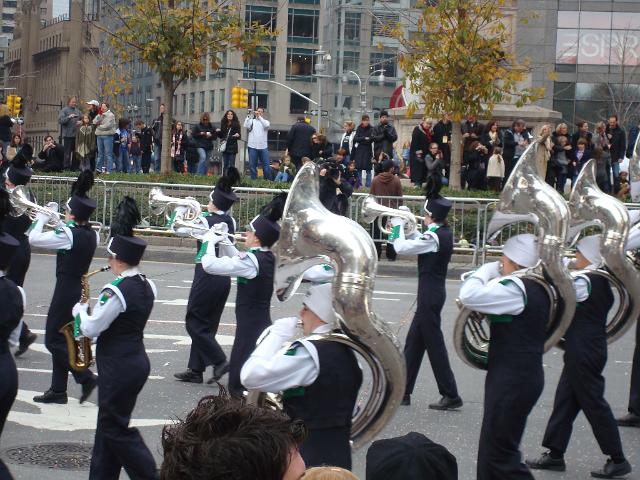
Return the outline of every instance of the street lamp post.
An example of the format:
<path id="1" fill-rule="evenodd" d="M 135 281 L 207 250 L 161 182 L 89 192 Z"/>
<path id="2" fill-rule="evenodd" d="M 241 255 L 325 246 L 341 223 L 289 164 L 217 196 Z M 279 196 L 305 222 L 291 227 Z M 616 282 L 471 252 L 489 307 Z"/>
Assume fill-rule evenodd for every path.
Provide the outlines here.
<path id="1" fill-rule="evenodd" d="M 327 68 L 327 64 L 331 59 L 331 55 L 321 49 L 323 48 L 321 47 L 315 52 L 316 58 L 316 62 L 314 66 L 316 74 L 314 75 L 317 79 L 318 83 L 318 106 L 317 127 L 318 133 L 321 129 L 322 107 L 322 79 L 328 76 L 323 74 Z"/>
<path id="2" fill-rule="evenodd" d="M 132 112 L 133 112 L 133 119 L 135 122 L 136 114 L 137 116 L 140 109 L 140 107 L 136 104 L 132 105 L 130 104 L 126 106 L 126 109 L 130 117 Z"/>
<path id="3" fill-rule="evenodd" d="M 378 84 L 383 85 L 385 81 L 384 69 L 379 69 L 371 72 L 367 78 L 363 88 L 363 84 L 359 75 L 355 72 L 350 70 L 346 72 L 343 76 L 343 83 L 346 83 L 348 80 L 348 75 L 352 75 L 356 77 L 359 86 L 360 102 L 360 110 L 361 114 L 365 113 L 367 109 L 367 86 L 370 80 L 373 75 L 378 74 Z"/>

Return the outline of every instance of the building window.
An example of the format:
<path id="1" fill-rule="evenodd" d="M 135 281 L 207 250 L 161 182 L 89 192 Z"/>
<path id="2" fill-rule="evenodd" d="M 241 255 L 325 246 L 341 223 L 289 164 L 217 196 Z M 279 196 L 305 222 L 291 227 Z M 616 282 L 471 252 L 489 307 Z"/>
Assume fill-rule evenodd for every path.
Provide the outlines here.
<path id="1" fill-rule="evenodd" d="M 263 46 L 258 48 L 258 50 L 254 56 L 249 59 L 249 63 L 245 63 L 244 68 L 248 70 L 247 74 L 247 78 L 253 78 L 254 67 L 255 69 L 256 78 L 273 78 L 275 70 L 275 47 Z"/>
<path id="2" fill-rule="evenodd" d="M 191 92 L 189 95 L 189 114 L 194 114 L 195 112 L 195 92 Z"/>
<path id="3" fill-rule="evenodd" d="M 287 50 L 287 57 L 286 80 L 301 80 L 310 81 L 312 80 L 313 58 L 313 50 L 309 49 L 289 48 Z"/>
<path id="4" fill-rule="evenodd" d="M 4 0 L 3 3 L 3 7 L 8 8 L 17 8 L 17 0 Z"/>
<path id="5" fill-rule="evenodd" d="M 218 68 L 214 69 L 210 64 L 209 69 L 209 79 L 220 78 L 224 78 L 226 74 L 226 70 L 222 68 Z M 225 51 L 217 54 L 218 61 L 217 62 L 218 67 L 226 67 L 227 61 L 227 52 Z"/>
<path id="6" fill-rule="evenodd" d="M 384 13 L 377 13 L 372 16 L 372 35 L 374 36 L 391 37 L 392 35 L 389 29 L 392 28 L 399 23 L 400 19 L 398 14 Z"/>
<path id="7" fill-rule="evenodd" d="M 309 110 L 309 102 L 295 93 L 290 93 L 290 114 L 302 114 Z M 311 94 L 309 93 L 304 93 L 302 94 L 310 98 Z"/>
<path id="8" fill-rule="evenodd" d="M 201 113 L 205 112 L 205 91 L 200 91 L 199 96 L 199 100 L 200 106 L 199 113 Z"/>
<path id="9" fill-rule="evenodd" d="M 373 71 L 377 70 L 384 69 L 384 73 L 385 77 L 390 78 L 396 77 L 396 67 L 397 61 L 396 54 L 392 53 L 376 52 L 372 52 L 370 58 L 370 70 Z"/>
<path id="10" fill-rule="evenodd" d="M 225 89 L 221 89 L 220 92 L 220 110 L 223 111 L 225 110 Z"/>
<path id="11" fill-rule="evenodd" d="M 15 13 L 2 13 L 2 19 L 5 20 L 10 20 L 10 21 L 14 20 Z"/>
<path id="12" fill-rule="evenodd" d="M 343 53 L 343 71 L 342 73 L 346 72 L 351 71 L 358 73 L 359 69 L 359 65 L 360 59 L 359 52 L 355 51 L 349 51 L 345 50 Z M 349 80 L 355 80 L 355 78 L 350 76 Z"/>
<path id="13" fill-rule="evenodd" d="M 9 26 L 3 25 L 2 28 L 2 33 L 12 33 L 14 32 L 14 28 L 13 26 Z"/>
<path id="14" fill-rule="evenodd" d="M 288 41 L 297 42 L 316 43 L 318 39 L 318 30 L 319 10 L 300 9 L 290 9 L 288 11 Z"/>
<path id="15" fill-rule="evenodd" d="M 302 4 L 320 5 L 320 0 L 289 0 L 289 3 Z"/>
<path id="16" fill-rule="evenodd" d="M 268 93 L 266 92 L 258 92 L 255 96 L 257 99 L 257 107 L 261 107 L 262 108 L 266 111 L 268 110 Z M 249 105 L 251 108 L 254 104 L 253 101 L 254 95 L 252 91 L 249 94 Z"/>
<path id="17" fill-rule="evenodd" d="M 354 44 L 359 44 L 360 40 L 361 22 L 361 14 L 356 12 L 345 12 L 344 39 L 345 43 Z"/>
<path id="18" fill-rule="evenodd" d="M 272 152 L 277 151 L 282 151 L 286 150 L 287 146 L 287 139 L 288 131 L 284 130 L 268 130 L 268 150 Z"/>
<path id="19" fill-rule="evenodd" d="M 389 108 L 390 104 L 390 97 L 378 97 L 374 96 L 372 100 L 372 109 L 375 110 L 386 110 Z"/>
<path id="20" fill-rule="evenodd" d="M 215 112 L 215 90 L 211 90 L 209 93 L 210 97 L 210 104 L 209 106 L 210 112 Z"/>
<path id="21" fill-rule="evenodd" d="M 181 114 L 186 114 L 186 94 L 182 94 L 182 97 Z"/>
<path id="22" fill-rule="evenodd" d="M 267 27 L 271 31 L 275 31 L 276 25 L 277 11 L 275 7 L 268 7 L 253 5 L 247 5 L 245 13 L 245 24 L 247 29 L 251 28 L 255 24 Z"/>

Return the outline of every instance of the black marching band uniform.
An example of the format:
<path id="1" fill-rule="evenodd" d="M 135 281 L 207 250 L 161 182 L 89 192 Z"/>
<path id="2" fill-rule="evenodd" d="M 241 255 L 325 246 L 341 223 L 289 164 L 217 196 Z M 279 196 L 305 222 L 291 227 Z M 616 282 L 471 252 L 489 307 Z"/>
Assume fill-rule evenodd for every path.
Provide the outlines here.
<path id="1" fill-rule="evenodd" d="M 18 386 L 18 376 L 16 366 L 10 351 L 10 343 L 17 344 L 21 328 L 20 322 L 23 315 L 26 302 L 23 290 L 9 278 L 4 273 L 10 263 L 12 257 L 19 247 L 19 241 L 0 229 L 0 300 L 2 307 L 0 311 L 0 438 L 11 407 L 17 394 Z M 0 193 L 0 219 L 7 214 L 10 208 L 8 193 L 3 189 Z M 0 458 L 0 480 L 9 480 L 13 478 L 4 462 Z"/>
<path id="2" fill-rule="evenodd" d="M 209 274 L 203 268 L 201 260 L 208 248 L 208 244 L 198 240 L 198 252 L 195 258 L 196 265 L 192 285 L 189 296 L 185 321 L 187 331 L 192 340 L 187 371 L 174 374 L 177 379 L 185 382 L 202 383 L 204 370 L 209 366 L 213 366 L 213 376 L 207 383 L 217 382 L 230 368 L 226 355 L 215 338 L 231 287 L 231 276 Z M 224 223 L 229 234 L 235 233 L 235 221 L 228 212 L 237 199 L 231 187 L 240 178 L 235 167 L 230 167 L 225 175 L 219 179 L 215 188 L 209 195 L 208 211 L 191 222 L 196 226 L 210 228 L 219 223 Z M 184 216 L 184 207 L 178 207 L 176 219 Z M 179 228 L 175 231 L 180 234 L 191 233 L 189 228 Z M 219 255 L 220 246 L 215 244 L 215 256 Z"/>
<path id="3" fill-rule="evenodd" d="M 407 335 L 404 350 L 407 368 L 407 383 L 402 404 L 408 405 L 414 388 L 425 351 L 428 355 L 441 398 L 439 402 L 429 405 L 429 408 L 441 410 L 460 408 L 463 403 L 459 395 L 454 375 L 450 365 L 448 354 L 441 328 L 441 312 L 446 300 L 446 276 L 453 249 L 453 235 L 446 223 L 446 217 L 452 205 L 450 201 L 435 194 L 425 202 L 425 210 L 433 221 L 427 227 L 427 231 L 421 234 L 417 233 L 411 238 L 405 238 L 402 219 L 392 218 L 393 232 L 389 239 L 393 241 L 394 248 L 398 254 L 417 254 L 419 275 L 417 307 L 414 317 Z"/>
<path id="4" fill-rule="evenodd" d="M 302 304 L 322 320 L 321 324 L 302 338 L 297 340 L 288 348 L 282 347 L 295 339 L 298 317 L 291 317 L 279 319 L 263 333 L 255 350 L 242 368 L 241 376 L 243 385 L 250 389 L 265 392 L 282 393 L 284 410 L 291 418 L 303 420 L 310 433 L 299 449 L 307 467 L 326 465 L 338 466 L 350 470 L 352 466 L 350 440 L 352 417 L 362 381 L 362 374 L 353 351 L 346 345 L 332 341 L 307 338 L 314 335 L 328 333 L 337 328 L 332 302 L 331 283 L 311 286 Z"/>
<path id="5" fill-rule="evenodd" d="M 205 272 L 215 275 L 237 276 L 236 319 L 236 331 L 229 364 L 229 393 L 234 396 L 242 396 L 244 389 L 240 379 L 240 370 L 256 346 L 256 341 L 265 328 L 271 325 L 270 306 L 274 285 L 275 257 L 269 248 L 279 239 L 280 227 L 277 222 L 281 217 L 286 194 L 276 196 L 250 224 L 251 231 L 246 234 L 256 239 L 255 245 L 246 252 L 240 252 L 231 245 L 220 245 L 217 253 L 215 245 L 227 239 L 226 234 L 219 235 L 212 230 L 202 239 L 208 242 L 207 251 L 202 258 L 202 265 Z"/>
<path id="6" fill-rule="evenodd" d="M 98 371 L 98 415 L 94 446 L 89 476 L 90 480 L 117 480 L 123 467 L 131 479 L 159 479 L 154 458 L 136 428 L 128 427 L 139 394 L 147 381 L 150 371 L 150 364 L 143 341 L 143 332 L 152 310 L 156 293 L 155 285 L 142 274 L 138 266 L 146 248 L 146 242 L 133 236 L 133 223 L 122 222 L 122 228 L 112 228 L 112 234 L 119 231 L 125 233 L 115 234 L 108 245 L 109 265 L 117 275 L 116 280 L 105 286 L 100 294 L 98 303 L 91 315 L 87 312 L 88 304 L 77 303 L 72 310 L 84 336 L 97 338 L 96 359 Z M 139 218 L 137 207 L 132 199 L 124 197 L 132 219 Z"/>
<path id="7" fill-rule="evenodd" d="M 12 253 L 6 276 L 18 286 L 22 287 L 31 261 L 31 250 L 27 231 L 32 223 L 29 217 L 26 213 L 19 216 L 6 215 L 2 222 L 3 230 L 19 241 L 18 248 Z M 33 150 L 30 144 L 25 144 L 10 163 L 5 175 L 5 187 L 10 191 L 16 187 L 26 185 L 30 182 L 33 172 L 27 163 L 32 160 Z M 37 335 L 29 330 L 28 325 L 23 321 L 19 341 L 19 346 L 15 353 L 16 358 L 22 355 L 36 339 Z M 30 200 L 35 201 L 29 190 Z"/>
<path id="8" fill-rule="evenodd" d="M 526 462 L 531 468 L 561 471 L 565 470 L 564 456 L 571 436 L 573 423 L 581 409 L 591 425 L 594 434 L 603 453 L 611 457 L 602 470 L 591 473 L 595 478 L 612 478 L 630 473 L 631 467 L 625 458 L 617 425 L 610 407 L 604 397 L 605 381 L 602 372 L 607 362 L 607 337 L 606 332 L 607 316 L 614 303 L 614 297 L 608 280 L 604 276 L 587 271 L 598 268 L 602 261 L 600 253 L 600 234 L 583 238 L 577 245 L 577 249 L 590 264 L 586 273 L 575 276 L 574 283 L 578 303 L 574 318 L 564 337 L 565 341 L 564 365 L 556 392 L 553 409 L 541 444 L 550 450 L 538 459 Z"/>
<path id="9" fill-rule="evenodd" d="M 67 382 L 70 369 L 66 340 L 59 331 L 61 327 L 73 320 L 72 309 L 81 296 L 82 286 L 82 277 L 89 269 L 100 236 L 91 227 L 88 221 L 96 206 L 96 202 L 85 195 L 93 184 L 92 172 L 86 171 L 81 173 L 72 190 L 72 195 L 67 204 L 71 220 L 52 231 L 43 232 L 43 227 L 50 218 L 45 214 L 39 213 L 29 234 L 29 240 L 32 246 L 57 250 L 56 271 L 56 284 L 46 320 L 45 345 L 52 357 L 52 382 L 50 388 L 42 395 L 34 397 L 34 402 L 47 403 L 67 403 Z M 97 381 L 90 369 L 82 371 L 70 370 L 76 381 L 82 385 L 82 393 L 79 400 L 82 404 L 95 388 Z"/>
<path id="10" fill-rule="evenodd" d="M 501 276 L 499 262 L 492 262 L 484 265 L 470 276 L 461 287 L 459 299 L 464 305 L 475 311 L 487 314 L 490 322 L 490 344 L 484 395 L 484 413 L 478 451 L 477 480 L 514 480 L 534 478 L 522 460 L 519 448 L 528 416 L 542 392 L 544 385 L 544 377 L 542 360 L 550 300 L 543 287 L 536 281 L 511 275 Z M 512 237 L 504 244 L 503 255 L 522 268 L 534 267 L 539 258 L 536 239 L 533 235 L 525 234 Z"/>

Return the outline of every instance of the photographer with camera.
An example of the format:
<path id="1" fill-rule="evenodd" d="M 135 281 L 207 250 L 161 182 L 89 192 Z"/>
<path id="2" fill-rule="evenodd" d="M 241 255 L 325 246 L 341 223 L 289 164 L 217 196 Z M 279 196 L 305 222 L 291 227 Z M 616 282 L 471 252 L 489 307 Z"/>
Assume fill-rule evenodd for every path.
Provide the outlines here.
<path id="1" fill-rule="evenodd" d="M 249 158 L 249 165 L 251 180 L 257 179 L 257 172 L 258 160 L 262 164 L 264 179 L 270 179 L 270 171 L 268 147 L 268 131 L 271 123 L 263 117 L 264 111 L 263 107 L 259 107 L 254 111 L 250 109 L 246 118 L 245 117 L 244 126 L 248 132 L 247 142 Z"/>
<path id="2" fill-rule="evenodd" d="M 320 164 L 320 187 L 319 198 L 323 205 L 334 214 L 345 216 L 347 211 L 348 203 L 348 198 L 353 194 L 353 187 L 343 176 L 344 166 L 333 160 L 328 160 Z"/>
<path id="3" fill-rule="evenodd" d="M 47 135 L 44 139 L 43 147 L 38 156 L 39 160 L 34 165 L 34 170 L 39 170 L 45 172 L 58 172 L 63 171 L 64 163 L 64 149 L 56 143 L 51 135 Z"/>

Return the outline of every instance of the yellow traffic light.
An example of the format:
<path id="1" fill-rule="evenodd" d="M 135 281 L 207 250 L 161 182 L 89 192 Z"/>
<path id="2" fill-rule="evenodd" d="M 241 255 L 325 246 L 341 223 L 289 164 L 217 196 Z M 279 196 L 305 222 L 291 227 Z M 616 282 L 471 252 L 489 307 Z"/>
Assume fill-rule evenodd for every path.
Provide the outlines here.
<path id="1" fill-rule="evenodd" d="M 23 99 L 19 96 L 14 96 L 13 103 L 13 115 L 17 117 L 18 116 L 20 115 L 22 109 L 21 104 L 21 100 Z"/>
<path id="2" fill-rule="evenodd" d="M 249 99 L 248 96 L 249 92 L 248 89 L 243 88 L 239 88 L 240 92 L 239 108 L 248 108 L 248 103 Z"/>
<path id="3" fill-rule="evenodd" d="M 241 91 L 244 89 L 240 88 L 242 87 L 236 86 L 232 88 L 231 99 L 231 108 L 242 108 L 241 105 L 241 101 L 242 95 Z"/>
<path id="4" fill-rule="evenodd" d="M 10 114 L 13 115 L 15 95 L 9 95 L 7 98 L 7 103 L 6 103 Z"/>

